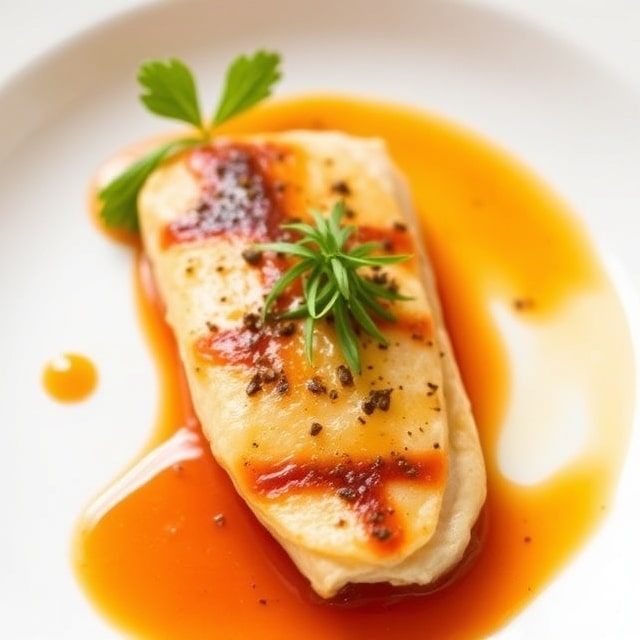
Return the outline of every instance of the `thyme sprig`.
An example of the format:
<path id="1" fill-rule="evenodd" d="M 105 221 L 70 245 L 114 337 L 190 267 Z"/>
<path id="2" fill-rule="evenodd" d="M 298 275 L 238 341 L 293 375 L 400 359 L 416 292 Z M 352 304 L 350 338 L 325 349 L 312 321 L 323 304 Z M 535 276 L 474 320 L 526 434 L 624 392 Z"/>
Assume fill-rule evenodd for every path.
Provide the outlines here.
<path id="1" fill-rule="evenodd" d="M 379 255 L 382 245 L 378 242 L 367 242 L 347 247 L 347 242 L 356 230 L 356 226 L 340 224 L 345 212 L 345 204 L 340 200 L 333 207 L 328 217 L 315 210 L 310 210 L 315 226 L 305 222 L 298 222 L 282 225 L 283 229 L 300 234 L 300 239 L 295 242 L 281 241 L 258 244 L 257 249 L 292 256 L 299 259 L 275 284 L 266 298 L 263 310 L 263 320 L 267 320 L 274 302 L 297 280 L 302 279 L 303 301 L 295 307 L 276 315 L 281 319 L 305 318 L 304 339 L 306 357 L 311 363 L 313 354 L 313 338 L 315 323 L 322 318 L 332 317 L 339 347 L 350 369 L 358 374 L 362 371 L 357 327 L 359 327 L 381 344 L 388 345 L 388 341 L 377 325 L 376 318 L 393 323 L 396 319 L 386 303 L 410 299 L 391 287 L 380 284 L 358 272 L 362 268 L 377 268 L 409 260 L 411 255 Z"/>

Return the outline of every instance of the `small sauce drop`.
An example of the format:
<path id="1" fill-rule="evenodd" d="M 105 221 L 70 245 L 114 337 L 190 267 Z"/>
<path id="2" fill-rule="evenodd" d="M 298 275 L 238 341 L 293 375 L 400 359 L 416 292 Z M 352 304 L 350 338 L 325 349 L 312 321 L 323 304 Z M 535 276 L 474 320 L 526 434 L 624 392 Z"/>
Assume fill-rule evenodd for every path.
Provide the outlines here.
<path id="1" fill-rule="evenodd" d="M 83 355 L 75 353 L 64 353 L 56 357 L 47 363 L 42 374 L 42 383 L 47 393 L 55 400 L 67 403 L 79 402 L 87 398 L 94 391 L 98 381 L 98 374 L 96 368 L 91 360 Z"/>
<path id="2" fill-rule="evenodd" d="M 632 413 L 633 361 L 625 315 L 584 233 L 561 202 L 522 166 L 474 135 L 444 121 L 410 109 L 346 99 L 313 97 L 270 103 L 224 127 L 225 134 L 308 128 L 338 129 L 357 135 L 383 137 L 409 183 L 435 270 L 452 341 L 479 428 L 487 468 L 488 496 L 466 560 L 431 593 L 375 586 L 349 589 L 331 603 L 320 601 L 280 547 L 250 513 L 223 470 L 213 461 L 193 414 L 173 338 L 162 318 L 162 310 L 145 260 L 139 258 L 136 284 L 142 323 L 156 359 L 161 383 L 159 421 L 144 457 L 125 477 L 137 479 L 96 500 L 79 524 L 74 559 L 79 581 L 99 610 L 122 630 L 142 638 L 244 638 L 279 639 L 303 632 L 306 640 L 386 640 L 397 638 L 475 639 L 495 632 L 531 601 L 577 552 L 601 520 L 612 494 L 627 441 Z M 499 445 L 513 382 L 502 335 L 490 307 L 496 297 L 513 310 L 513 300 L 535 300 L 535 306 L 515 312 L 542 327 L 557 324 L 568 301 L 581 292 L 604 294 L 607 322 L 606 347 L 598 352 L 599 374 L 618 383 L 603 386 L 600 378 L 585 381 L 580 392 L 599 403 L 593 411 L 603 446 L 587 447 L 545 480 L 529 485 L 513 481 L 500 466 Z M 584 342 L 592 350 L 604 339 L 601 325 Z M 177 436 L 190 444 L 184 451 L 173 444 Z M 533 388 L 527 406 L 540 402 Z"/>

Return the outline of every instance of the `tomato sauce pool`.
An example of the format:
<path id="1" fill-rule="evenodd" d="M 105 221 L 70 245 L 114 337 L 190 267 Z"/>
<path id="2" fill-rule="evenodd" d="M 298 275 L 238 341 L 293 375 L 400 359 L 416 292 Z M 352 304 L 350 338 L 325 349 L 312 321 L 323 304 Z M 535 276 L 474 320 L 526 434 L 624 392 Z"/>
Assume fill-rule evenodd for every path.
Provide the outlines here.
<path id="1" fill-rule="evenodd" d="M 531 601 L 568 562 L 607 513 L 627 440 L 632 410 L 633 366 L 625 316 L 584 232 L 563 204 L 520 164 L 472 134 L 439 119 L 407 108 L 322 96 L 286 100 L 265 105 L 223 127 L 226 133 L 304 128 L 337 129 L 357 135 L 382 136 L 408 180 L 438 280 L 447 323 L 480 432 L 488 473 L 488 498 L 467 557 L 455 571 L 427 594 L 424 589 L 354 588 L 335 601 L 321 602 L 281 549 L 256 521 L 210 454 L 192 410 L 173 338 L 163 321 L 162 310 L 144 257 L 137 253 L 135 279 L 141 319 L 161 380 L 159 419 L 150 444 L 135 464 L 90 504 L 80 520 L 74 545 L 74 563 L 79 581 L 98 610 L 120 630 L 140 638 L 285 638 L 300 633 L 308 640 L 331 638 L 337 640 L 408 638 L 481 638 L 500 628 Z M 501 468 L 499 452 L 514 385 L 512 359 L 489 303 L 497 301 L 535 328 L 556 325 L 570 299 L 581 294 L 599 295 L 606 310 L 609 336 L 614 336 L 599 364 L 621 382 L 614 388 L 584 382 L 582 393 L 597 398 L 595 442 L 606 431 L 607 447 L 585 446 L 538 482 L 515 481 Z"/>

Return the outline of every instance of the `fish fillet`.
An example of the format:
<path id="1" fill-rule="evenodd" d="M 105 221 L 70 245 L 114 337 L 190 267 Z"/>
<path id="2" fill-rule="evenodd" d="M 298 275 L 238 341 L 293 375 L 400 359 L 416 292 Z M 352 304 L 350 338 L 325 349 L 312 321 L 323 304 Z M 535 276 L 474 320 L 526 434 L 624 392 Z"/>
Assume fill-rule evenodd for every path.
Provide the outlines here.
<path id="1" fill-rule="evenodd" d="M 442 318 L 433 277 L 414 218 L 407 187 L 392 162 L 383 141 L 330 132 L 290 132 L 225 138 L 186 152 L 154 171 L 139 196 L 142 239 L 183 361 L 196 412 L 215 457 L 255 515 L 283 547 L 320 596 L 328 599 L 349 583 L 431 584 L 461 560 L 485 498 L 485 471 L 476 428 Z M 283 238 L 282 222 L 309 218 L 310 207 L 327 214 L 339 199 L 345 202 L 348 223 L 357 227 L 356 241 L 380 240 L 384 251 L 413 254 L 412 260 L 368 273 L 368 277 L 397 289 L 412 300 L 390 303 L 397 322 L 380 324 L 390 344 L 381 346 L 365 334 L 359 335 L 362 373 L 350 372 L 337 345 L 332 322 L 317 322 L 311 363 L 305 357 L 301 321 L 262 322 L 260 314 L 266 294 L 291 263 L 288 257 L 253 250 L 256 243 Z M 299 291 L 291 290 L 281 305 L 295 305 Z"/>

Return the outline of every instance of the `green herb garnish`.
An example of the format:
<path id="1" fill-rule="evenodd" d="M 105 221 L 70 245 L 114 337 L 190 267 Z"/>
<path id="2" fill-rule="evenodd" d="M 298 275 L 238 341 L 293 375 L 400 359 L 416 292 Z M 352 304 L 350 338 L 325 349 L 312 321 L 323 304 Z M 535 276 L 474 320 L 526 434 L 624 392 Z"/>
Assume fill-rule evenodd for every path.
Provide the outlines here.
<path id="1" fill-rule="evenodd" d="M 327 218 L 314 209 L 310 211 L 316 226 L 302 222 L 282 225 L 283 229 L 301 233 L 301 238 L 295 242 L 284 241 L 258 244 L 256 248 L 263 251 L 271 251 L 296 257 L 300 260 L 281 276 L 267 296 L 263 309 L 263 319 L 267 319 L 270 309 L 284 291 L 298 279 L 302 278 L 303 302 L 298 306 L 279 314 L 279 318 L 305 318 L 304 338 L 306 358 L 312 362 L 314 325 L 317 320 L 329 316 L 333 318 L 338 344 L 350 369 L 357 373 L 362 372 L 358 338 L 354 326 L 359 327 L 381 344 L 388 345 L 388 341 L 379 329 L 372 315 L 394 323 L 395 317 L 383 301 L 409 300 L 390 286 L 377 283 L 374 278 L 360 275 L 357 271 L 363 267 L 376 268 L 409 260 L 411 255 L 372 255 L 383 247 L 377 242 L 368 242 L 346 248 L 347 241 L 356 230 L 355 226 L 342 226 L 340 222 L 345 213 L 344 202 L 337 202 Z"/>
<path id="2" fill-rule="evenodd" d="M 221 97 L 214 115 L 209 119 L 203 119 L 192 73 L 184 63 L 176 59 L 171 59 L 165 62 L 155 60 L 144 63 L 138 72 L 138 81 L 143 90 L 140 99 L 149 111 L 158 115 L 184 122 L 196 128 L 195 135 L 174 140 L 160 146 L 138 160 L 98 192 L 98 196 L 102 203 L 101 217 L 106 226 L 134 232 L 138 229 L 137 197 L 140 190 L 151 173 L 165 160 L 186 148 L 192 147 L 210 140 L 212 131 L 215 127 L 247 110 L 270 95 L 274 85 L 280 78 L 280 55 L 259 50 L 252 56 L 240 56 L 233 61 L 227 72 Z"/>

